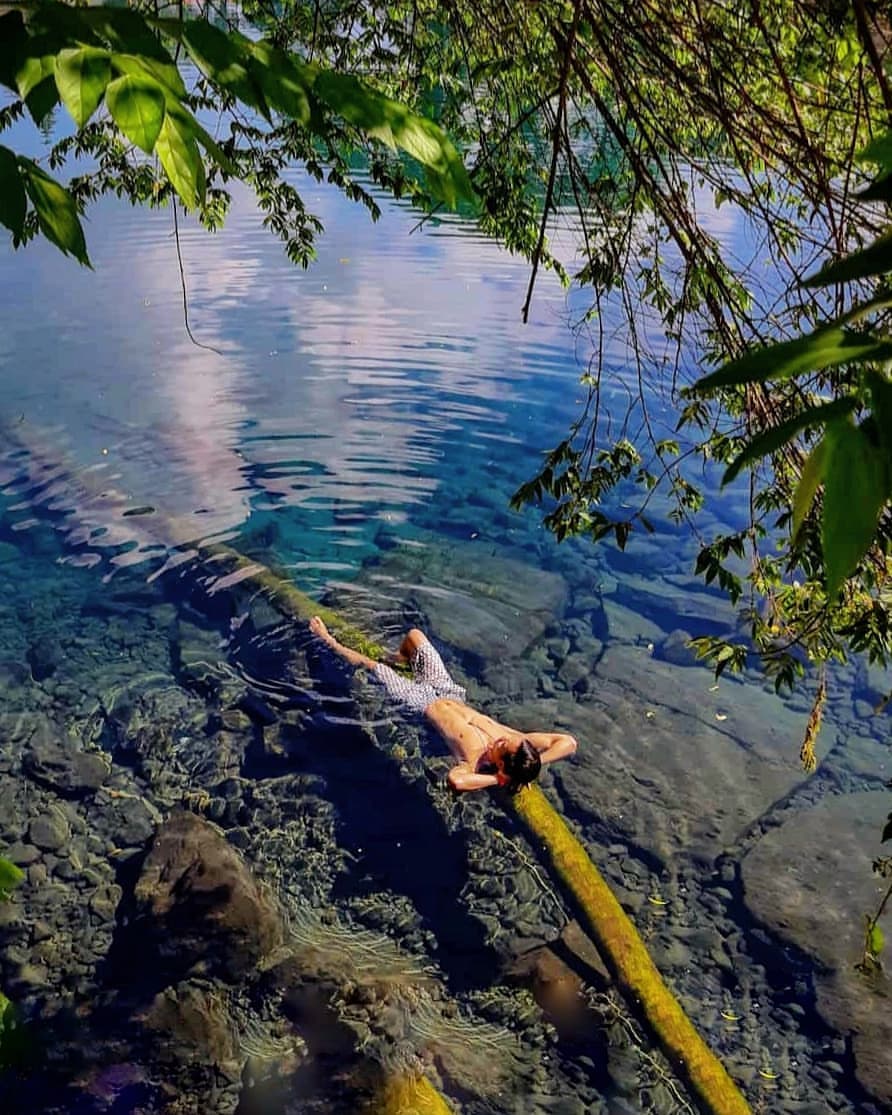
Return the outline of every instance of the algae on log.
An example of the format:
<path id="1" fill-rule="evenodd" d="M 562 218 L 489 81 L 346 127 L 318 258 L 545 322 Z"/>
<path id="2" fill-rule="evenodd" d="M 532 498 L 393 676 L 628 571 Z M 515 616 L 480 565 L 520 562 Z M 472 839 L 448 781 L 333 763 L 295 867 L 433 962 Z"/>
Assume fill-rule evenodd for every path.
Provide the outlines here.
<path id="1" fill-rule="evenodd" d="M 720 1061 L 703 1040 L 664 981 L 633 924 L 581 844 L 536 785 L 507 799 L 508 807 L 527 828 L 538 851 L 549 864 L 553 874 L 583 918 L 585 924 L 622 990 L 628 995 L 672 1064 L 678 1069 L 701 1109 L 708 1115 L 751 1115 L 750 1107 Z M 271 592 L 272 602 L 293 618 L 305 620 L 318 613 L 341 641 L 372 658 L 381 658 L 386 650 L 330 610 L 324 608 L 272 570 L 220 545 L 213 552 L 230 557 L 244 578 Z M 395 1106 L 378 1110 L 396 1113 L 413 1111 L 437 1113 L 449 1110 L 426 1077 L 396 1077 L 384 1088 Z M 412 1100 L 413 1087 L 424 1102 L 441 1106 L 422 1106 L 421 1100 Z"/>
<path id="2" fill-rule="evenodd" d="M 712 1115 L 751 1115 L 750 1107 L 715 1054 L 707 1046 L 663 980 L 633 924 L 580 843 L 537 786 L 531 785 L 509 799 L 511 809 L 526 828 L 539 852 L 573 900 L 589 932 L 620 987 L 640 1011 L 669 1060 L 677 1068 L 702 1109 Z"/>
<path id="3" fill-rule="evenodd" d="M 387 1080 L 368 1109 L 370 1115 L 452 1115 L 452 1110 L 426 1077 L 409 1074 L 400 1074 Z"/>

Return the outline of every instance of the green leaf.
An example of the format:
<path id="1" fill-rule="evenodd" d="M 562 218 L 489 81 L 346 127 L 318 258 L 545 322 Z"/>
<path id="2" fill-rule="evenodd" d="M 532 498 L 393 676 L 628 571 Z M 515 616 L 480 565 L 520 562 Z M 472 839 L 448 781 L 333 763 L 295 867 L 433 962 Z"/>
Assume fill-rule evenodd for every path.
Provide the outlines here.
<path id="1" fill-rule="evenodd" d="M 21 235 L 27 208 L 27 200 L 15 154 L 6 147 L 0 146 L 0 222 L 10 230 L 17 239 Z"/>
<path id="2" fill-rule="evenodd" d="M 132 9 L 103 4 L 93 7 L 87 6 L 78 9 L 78 17 L 115 51 L 148 57 L 172 66 L 173 61 L 144 16 Z"/>
<path id="3" fill-rule="evenodd" d="M 402 105 L 375 92 L 351 75 L 322 71 L 317 76 L 313 89 L 331 109 L 370 137 L 378 139 L 393 148 L 400 147 L 432 172 L 437 193 L 447 204 L 454 206 L 459 199 L 474 201 L 475 195 L 461 157 L 451 142 L 435 123 L 411 112 Z"/>
<path id="4" fill-rule="evenodd" d="M 111 76 L 109 55 L 107 51 L 91 47 L 61 50 L 55 60 L 55 81 L 60 95 L 78 127 L 83 127 L 98 106 Z"/>
<path id="5" fill-rule="evenodd" d="M 315 69 L 298 60 L 268 41 L 250 42 L 248 49 L 252 55 L 250 71 L 260 88 L 268 104 L 287 117 L 306 125 L 310 122 L 311 112 L 310 91 L 316 76 Z"/>
<path id="6" fill-rule="evenodd" d="M 880 439 L 888 454 L 892 455 L 892 383 L 886 377 L 877 371 L 870 370 L 866 378 L 873 414 L 876 421 Z"/>
<path id="7" fill-rule="evenodd" d="M 4 857 L 0 857 L 0 897 L 7 897 L 11 891 L 23 881 L 25 877 L 24 872 L 16 865 Z"/>
<path id="8" fill-rule="evenodd" d="M 752 440 L 729 466 L 722 479 L 723 486 L 733 481 L 745 466 L 779 449 L 796 435 L 808 427 L 823 424 L 836 418 L 844 417 L 853 411 L 857 405 L 857 400 L 853 395 L 821 405 L 807 408 L 786 421 L 761 433 Z"/>
<path id="9" fill-rule="evenodd" d="M 188 209 L 197 209 L 204 200 L 205 184 L 204 165 L 193 133 L 184 121 L 170 113 L 166 113 L 154 148 L 174 188 Z"/>
<path id="10" fill-rule="evenodd" d="M 814 288 L 884 274 L 892 271 L 892 233 L 879 238 L 866 248 L 848 255 L 838 261 L 827 264 L 818 272 L 804 281 L 804 286 Z"/>
<path id="11" fill-rule="evenodd" d="M 872 542 L 880 512 L 885 502 L 888 488 L 886 456 L 874 445 L 861 428 L 846 420 L 838 420 L 828 426 L 825 438 L 827 446 L 824 468 L 824 503 L 822 527 L 822 538 L 827 596 L 834 600 L 844 581 L 854 570 Z"/>
<path id="12" fill-rule="evenodd" d="M 111 82 L 106 91 L 106 102 L 113 119 L 125 136 L 133 143 L 147 153 L 153 152 L 165 117 L 165 95 L 160 85 L 148 76 L 126 75 Z"/>
<path id="13" fill-rule="evenodd" d="M 205 21 L 187 21 L 184 25 L 182 39 L 191 57 L 206 76 L 246 104 L 256 108 L 268 118 L 268 108 L 262 90 L 250 70 L 250 56 L 234 36 L 229 35 Z"/>
<path id="14" fill-rule="evenodd" d="M 870 201 L 892 201 L 892 173 L 881 176 L 867 187 L 856 194 L 859 199 Z"/>
<path id="15" fill-rule="evenodd" d="M 149 76 L 159 82 L 166 90 L 177 98 L 178 102 L 187 96 L 187 90 L 175 65 L 165 65 L 155 59 L 123 53 L 115 53 L 110 56 L 113 69 L 120 75 L 128 74 L 139 77 Z"/>
<path id="16" fill-rule="evenodd" d="M 222 170 L 231 177 L 239 177 L 239 169 L 223 150 L 195 118 L 169 95 L 166 104 L 166 111 L 168 115 L 173 117 L 184 131 L 191 133 Z"/>
<path id="17" fill-rule="evenodd" d="M 855 361 L 892 358 L 892 343 L 879 340 L 869 333 L 861 333 L 847 330 L 834 323 L 803 337 L 752 350 L 742 357 L 727 364 L 696 382 L 693 387 L 697 392 L 775 379 L 787 379 L 806 372 L 817 371 Z"/>
<path id="18" fill-rule="evenodd" d="M 888 130 L 882 134 L 873 138 L 869 144 L 858 155 L 859 161 L 875 163 L 884 169 L 892 171 L 892 130 Z"/>
<path id="19" fill-rule="evenodd" d="M 36 53 L 31 53 L 21 59 L 16 75 L 16 86 L 21 97 L 26 100 L 32 91 L 48 77 L 53 77 L 55 70 L 55 55 L 51 53 L 40 54 Z M 33 44 L 36 50 L 37 40 L 33 39 L 29 45 Z"/>
<path id="20" fill-rule="evenodd" d="M 826 442 L 823 438 L 814 448 L 803 466 L 793 499 L 793 517 L 792 530 L 794 540 L 798 534 L 812 504 L 818 487 L 823 480 L 826 451 Z"/>
<path id="21" fill-rule="evenodd" d="M 867 944 L 870 951 L 874 957 L 879 957 L 883 950 L 885 945 L 884 936 L 879 924 L 873 922 L 868 931 L 868 937 Z"/>
<path id="22" fill-rule="evenodd" d="M 71 254 L 85 266 L 91 266 L 87 254 L 83 231 L 73 198 L 65 188 L 30 160 L 20 157 L 19 166 L 25 177 L 25 187 L 37 215 L 40 228 L 44 235 L 66 254 Z"/>
<path id="23" fill-rule="evenodd" d="M 18 11 L 10 11 L 0 16 L 0 82 L 14 92 L 18 92 L 16 77 L 20 61 L 27 49 L 28 36 L 25 27 L 22 13 Z"/>
<path id="24" fill-rule="evenodd" d="M 24 45 L 17 55 L 17 67 L 15 73 L 15 82 L 17 90 L 25 102 L 32 117 L 39 126 L 58 101 L 59 96 L 55 81 L 55 44 L 46 36 L 34 36 L 25 38 Z"/>

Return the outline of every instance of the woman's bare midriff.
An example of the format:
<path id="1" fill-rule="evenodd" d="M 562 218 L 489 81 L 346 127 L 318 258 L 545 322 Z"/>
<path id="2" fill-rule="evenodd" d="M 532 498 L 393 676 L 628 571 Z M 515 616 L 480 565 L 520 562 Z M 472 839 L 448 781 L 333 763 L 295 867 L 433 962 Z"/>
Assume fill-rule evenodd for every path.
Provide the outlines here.
<path id="1" fill-rule="evenodd" d="M 515 739 L 523 737 L 521 733 L 481 713 L 467 705 L 449 698 L 438 698 L 425 709 L 425 716 L 444 738 L 455 757 L 475 767 L 483 752 L 497 739 Z"/>

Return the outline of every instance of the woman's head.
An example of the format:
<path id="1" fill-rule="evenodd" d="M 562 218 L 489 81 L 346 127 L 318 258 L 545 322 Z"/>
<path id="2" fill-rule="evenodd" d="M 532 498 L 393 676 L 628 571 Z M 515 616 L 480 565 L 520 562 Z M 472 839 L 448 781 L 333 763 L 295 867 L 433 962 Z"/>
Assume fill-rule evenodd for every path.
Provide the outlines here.
<path id="1" fill-rule="evenodd" d="M 503 739 L 495 741 L 496 760 L 497 768 L 504 777 L 499 781 L 513 792 L 536 779 L 541 769 L 541 760 L 539 752 L 529 740 L 522 738 L 518 740 Z"/>

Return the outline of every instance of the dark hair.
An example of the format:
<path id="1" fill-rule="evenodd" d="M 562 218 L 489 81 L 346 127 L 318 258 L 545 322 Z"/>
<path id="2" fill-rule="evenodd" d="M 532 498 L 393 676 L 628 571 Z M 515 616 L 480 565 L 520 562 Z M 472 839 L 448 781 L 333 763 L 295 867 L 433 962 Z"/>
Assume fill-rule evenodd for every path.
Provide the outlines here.
<path id="1" fill-rule="evenodd" d="M 505 754 L 502 761 L 504 770 L 510 779 L 509 787 L 510 791 L 517 791 L 523 786 L 535 780 L 539 774 L 542 764 L 539 752 L 529 740 L 523 739 L 518 749 L 513 753 Z"/>

